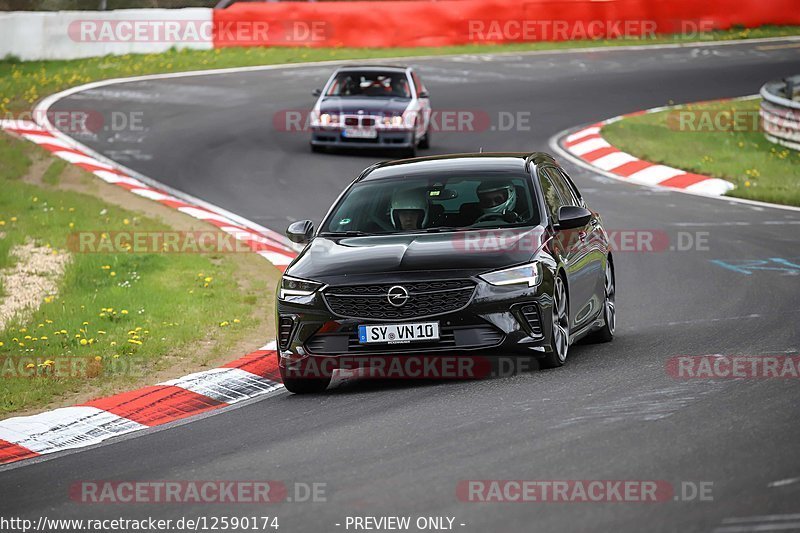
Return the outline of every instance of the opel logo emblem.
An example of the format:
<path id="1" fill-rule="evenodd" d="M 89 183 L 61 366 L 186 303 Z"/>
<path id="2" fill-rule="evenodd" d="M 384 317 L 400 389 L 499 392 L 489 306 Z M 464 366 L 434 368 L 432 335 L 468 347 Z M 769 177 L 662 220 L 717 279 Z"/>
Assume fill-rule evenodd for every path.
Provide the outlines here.
<path id="1" fill-rule="evenodd" d="M 400 307 L 404 305 L 407 301 L 409 297 L 408 291 L 402 286 L 397 285 L 390 288 L 387 294 L 387 299 L 390 304 L 395 307 Z"/>

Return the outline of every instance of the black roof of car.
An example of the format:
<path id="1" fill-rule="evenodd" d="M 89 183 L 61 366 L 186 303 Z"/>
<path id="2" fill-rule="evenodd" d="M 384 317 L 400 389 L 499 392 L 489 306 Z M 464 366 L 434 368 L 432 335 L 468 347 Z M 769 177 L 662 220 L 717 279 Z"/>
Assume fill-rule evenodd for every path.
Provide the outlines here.
<path id="1" fill-rule="evenodd" d="M 541 152 L 490 152 L 486 153 L 472 153 L 440 155 L 401 160 L 388 161 L 377 163 L 364 170 L 358 178 L 358 181 L 368 181 L 401 176 L 411 176 L 421 174 L 458 171 L 477 171 L 510 172 L 518 173 L 526 171 L 530 163 L 539 164 L 546 163 L 557 164 L 551 155 Z"/>

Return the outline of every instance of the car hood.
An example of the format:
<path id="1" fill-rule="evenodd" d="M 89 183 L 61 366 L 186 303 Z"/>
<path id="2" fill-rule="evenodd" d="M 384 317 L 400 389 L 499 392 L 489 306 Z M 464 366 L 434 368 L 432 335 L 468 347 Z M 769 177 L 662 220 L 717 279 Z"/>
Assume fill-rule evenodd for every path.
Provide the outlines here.
<path id="1" fill-rule="evenodd" d="M 542 247 L 544 228 L 539 226 L 524 228 L 421 234 L 410 234 L 337 238 L 316 237 L 304 250 L 286 271 L 287 275 L 334 284 L 368 281 L 372 278 L 388 279 L 394 274 L 400 274 L 404 277 L 430 278 L 432 271 L 449 271 L 449 275 L 468 276 L 528 261 Z"/>
<path id="2" fill-rule="evenodd" d="M 397 115 L 402 114 L 406 109 L 410 103 L 410 99 L 375 97 L 327 97 L 320 103 L 320 113 L 355 114 L 362 112 L 366 114 L 383 114 Z"/>

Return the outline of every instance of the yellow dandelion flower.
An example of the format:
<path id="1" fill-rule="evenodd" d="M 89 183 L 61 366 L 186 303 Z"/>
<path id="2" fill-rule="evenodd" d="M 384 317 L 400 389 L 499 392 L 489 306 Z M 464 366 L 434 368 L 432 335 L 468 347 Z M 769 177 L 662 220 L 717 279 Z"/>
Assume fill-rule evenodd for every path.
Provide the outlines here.
<path id="1" fill-rule="evenodd" d="M 80 339 L 80 345 L 84 346 L 88 344 L 88 340 L 84 338 L 85 339 Z"/>

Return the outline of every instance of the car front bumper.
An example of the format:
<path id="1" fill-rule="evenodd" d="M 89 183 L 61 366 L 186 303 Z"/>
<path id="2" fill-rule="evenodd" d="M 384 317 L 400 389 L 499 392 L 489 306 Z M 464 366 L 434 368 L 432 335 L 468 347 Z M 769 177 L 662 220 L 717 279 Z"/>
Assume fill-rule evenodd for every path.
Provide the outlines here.
<path id="1" fill-rule="evenodd" d="M 552 281 L 545 280 L 536 288 L 498 287 L 477 279 L 476 288 L 468 304 L 459 310 L 437 315 L 401 320 L 382 320 L 347 318 L 333 314 L 321 291 L 298 301 L 278 301 L 276 321 L 279 329 L 278 347 L 279 361 L 282 368 L 300 369 L 312 360 L 314 368 L 334 368 L 348 367 L 349 359 L 365 360 L 371 358 L 421 356 L 463 356 L 468 357 L 514 355 L 539 356 L 549 352 L 552 326 Z M 358 340 L 358 326 L 437 321 L 440 327 L 440 340 L 432 342 L 415 342 L 404 344 L 361 344 Z"/>
<path id="2" fill-rule="evenodd" d="M 352 148 L 409 148 L 414 146 L 414 138 L 413 131 L 409 130 L 389 129 L 378 129 L 376 137 L 371 139 L 355 138 L 348 138 L 343 135 L 344 129 L 336 127 L 312 127 L 312 134 L 310 144 L 317 147 Z"/>

